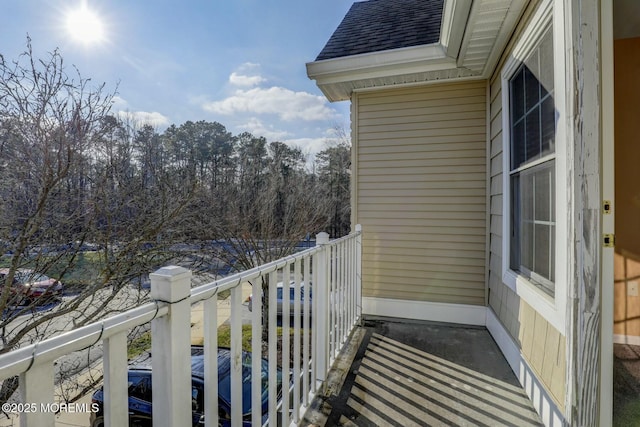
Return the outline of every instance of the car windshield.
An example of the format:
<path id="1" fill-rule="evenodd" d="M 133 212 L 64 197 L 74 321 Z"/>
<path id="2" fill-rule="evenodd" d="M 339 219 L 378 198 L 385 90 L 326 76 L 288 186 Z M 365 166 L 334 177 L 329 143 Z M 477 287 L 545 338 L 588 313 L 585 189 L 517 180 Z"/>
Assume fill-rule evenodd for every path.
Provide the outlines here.
<path id="1" fill-rule="evenodd" d="M 230 354 L 229 350 L 223 349 L 219 349 L 218 358 L 218 377 L 219 383 L 218 387 L 219 397 L 229 405 L 231 401 Z M 242 363 L 242 398 L 243 404 L 242 411 L 243 415 L 247 414 L 251 412 L 251 367 L 252 355 L 248 352 L 243 352 Z M 262 358 L 261 363 L 261 401 L 266 404 L 268 393 L 268 362 Z M 194 367 L 194 363 L 198 364 L 203 363 L 202 356 L 197 356 L 192 359 L 192 368 Z M 277 379 L 278 388 L 280 388 L 281 380 L 281 374 L 278 370 Z"/>
<path id="2" fill-rule="evenodd" d="M 283 288 L 278 286 L 277 291 L 277 299 L 282 301 L 283 297 Z M 295 289 L 292 285 L 289 289 L 290 291 L 290 301 L 294 300 L 295 293 Z M 302 299 L 304 299 L 304 289 L 302 286 L 300 289 L 300 294 Z"/>
<path id="3" fill-rule="evenodd" d="M 18 281 L 22 283 L 29 282 L 39 282 L 49 280 L 49 277 L 45 275 L 37 273 L 27 272 L 16 272 L 15 276 Z"/>

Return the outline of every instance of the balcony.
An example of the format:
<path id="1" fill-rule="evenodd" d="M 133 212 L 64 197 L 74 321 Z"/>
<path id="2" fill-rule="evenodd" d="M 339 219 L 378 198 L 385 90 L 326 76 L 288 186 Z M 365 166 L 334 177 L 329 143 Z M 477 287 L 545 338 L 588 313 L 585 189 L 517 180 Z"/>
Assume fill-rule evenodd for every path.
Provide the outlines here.
<path id="1" fill-rule="evenodd" d="M 190 371 L 191 337 L 191 313 L 194 305 L 202 307 L 204 366 L 204 426 L 218 426 L 221 415 L 233 426 L 250 425 L 356 425 L 361 424 L 434 425 L 450 423 L 496 425 L 540 425 L 540 421 L 494 342 L 484 328 L 363 317 L 361 310 L 361 229 L 350 235 L 330 242 L 325 232 L 317 236 L 317 246 L 284 259 L 191 289 L 191 273 L 182 267 L 165 267 L 150 275 L 152 302 L 129 311 L 0 356 L 0 380 L 19 375 L 21 401 L 38 408 L 54 403 L 54 362 L 64 355 L 103 343 L 104 421 L 106 426 L 122 426 L 128 424 L 127 377 L 127 334 L 132 328 L 150 322 L 152 335 L 153 403 L 154 426 L 191 426 L 192 412 Z M 251 323 L 251 353 L 264 355 L 268 363 L 268 412 L 255 410 L 248 416 L 242 413 L 243 386 L 242 359 L 243 309 L 246 324 Z M 222 291 L 230 291 L 230 414 L 218 414 L 218 392 L 218 300 Z M 249 321 L 243 304 L 242 287 L 251 286 L 253 296 L 262 295 L 264 282 L 269 301 L 276 301 L 277 282 L 293 284 L 293 299 L 287 291 L 282 293 L 282 314 L 279 321 L 276 304 L 269 304 L 267 320 L 270 326 L 280 325 L 281 329 L 269 327 L 267 340 L 263 344 L 262 298 L 254 297 Z M 260 357 L 251 359 L 251 408 L 262 408 L 262 369 Z M 19 426 L 56 426 L 54 412 L 37 410 L 20 413 Z M 278 369 L 281 373 L 284 399 L 276 397 Z M 313 288 L 313 298 L 302 297 L 304 288 Z"/>

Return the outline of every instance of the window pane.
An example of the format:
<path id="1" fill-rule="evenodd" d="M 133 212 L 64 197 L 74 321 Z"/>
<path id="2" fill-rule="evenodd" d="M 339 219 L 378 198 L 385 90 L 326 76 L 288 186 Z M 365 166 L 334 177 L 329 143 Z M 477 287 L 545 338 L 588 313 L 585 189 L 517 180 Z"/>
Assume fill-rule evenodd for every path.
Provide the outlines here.
<path id="1" fill-rule="evenodd" d="M 535 174 L 535 221 L 552 221 L 551 204 L 551 200 L 550 200 L 552 192 L 551 181 L 551 169 L 543 169 Z"/>
<path id="2" fill-rule="evenodd" d="M 551 282 L 555 282 L 555 229 L 556 229 L 554 225 L 551 225 L 550 228 L 551 249 L 550 258 L 550 274 L 549 279 Z"/>
<path id="3" fill-rule="evenodd" d="M 522 251 L 521 260 L 521 266 L 531 271 L 535 271 L 534 266 L 534 251 L 533 249 L 535 240 L 534 239 L 534 223 L 530 221 L 522 223 L 522 232 L 521 253 Z"/>
<path id="4" fill-rule="evenodd" d="M 536 223 L 534 227 L 534 264 L 531 270 L 535 272 L 546 279 L 550 279 L 550 244 L 551 246 L 550 225 Z"/>
<path id="5" fill-rule="evenodd" d="M 520 178 L 521 184 L 521 189 L 520 193 L 521 201 L 521 216 L 523 221 L 534 221 L 534 191 L 533 193 L 534 185 L 534 176 L 530 173 L 522 173 Z"/>
<path id="6" fill-rule="evenodd" d="M 553 52 L 553 41 L 551 28 L 549 29 L 543 38 L 538 49 L 540 61 L 540 72 L 539 79 L 542 87 L 541 89 L 542 97 L 547 93 L 553 93 L 554 89 L 554 75 Z"/>
<path id="7" fill-rule="evenodd" d="M 519 192 L 520 188 L 519 181 L 519 175 L 518 174 L 511 176 L 511 216 L 510 221 L 511 227 L 510 234 L 511 238 L 510 251 L 510 268 L 515 271 L 519 271 L 520 267 L 520 205 Z"/>
<path id="8" fill-rule="evenodd" d="M 511 152 L 512 162 L 511 168 L 516 169 L 525 162 L 525 154 L 524 150 L 525 142 L 525 121 L 521 121 L 513 127 L 512 134 L 512 139 L 513 143 Z"/>
<path id="9" fill-rule="evenodd" d="M 549 96 L 542 102 L 541 109 L 541 133 L 542 155 L 546 155 L 555 151 L 555 109 L 553 96 Z"/>
<path id="10" fill-rule="evenodd" d="M 524 92 L 523 71 L 522 69 L 514 75 L 511 81 L 511 115 L 512 123 L 516 121 L 524 115 Z"/>
<path id="11" fill-rule="evenodd" d="M 539 88 L 540 84 L 537 76 L 537 68 L 538 64 L 537 57 L 537 53 L 535 53 L 525 61 L 524 73 L 525 97 L 525 111 L 528 111 L 536 105 L 539 101 Z"/>
<path id="12" fill-rule="evenodd" d="M 525 64 L 524 71 L 524 79 L 525 101 L 524 105 L 525 111 L 528 111 L 536 105 L 540 99 L 540 83 L 533 72 Z"/>
<path id="13" fill-rule="evenodd" d="M 553 46 L 552 33 L 550 28 L 545 34 L 538 47 L 524 61 L 521 67 L 510 80 L 511 120 L 511 170 L 519 168 L 527 162 L 533 161 L 543 156 L 553 153 L 555 149 L 555 137 L 556 115 L 553 92 Z"/>
<path id="14" fill-rule="evenodd" d="M 529 161 L 539 158 L 541 150 L 540 147 L 540 120 L 539 109 L 537 107 L 528 113 L 526 119 L 526 130 L 525 134 L 526 144 L 526 160 Z"/>

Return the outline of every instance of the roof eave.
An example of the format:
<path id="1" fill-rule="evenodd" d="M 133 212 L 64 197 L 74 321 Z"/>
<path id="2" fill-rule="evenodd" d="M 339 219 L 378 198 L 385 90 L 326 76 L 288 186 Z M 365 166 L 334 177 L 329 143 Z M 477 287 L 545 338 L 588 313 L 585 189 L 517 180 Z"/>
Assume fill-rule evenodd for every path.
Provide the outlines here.
<path id="1" fill-rule="evenodd" d="M 457 60 L 472 4 L 472 0 L 445 0 L 439 42 L 431 44 L 355 55 L 311 62 L 306 64 L 308 77 L 314 80 L 323 93 L 332 102 L 350 99 L 352 88 L 366 86 L 365 82 L 374 79 L 380 79 L 387 84 L 403 83 L 403 76 L 436 71 L 453 70 L 457 68 Z"/>
<path id="2" fill-rule="evenodd" d="M 391 79 L 398 78 L 404 75 L 456 68 L 456 59 L 448 56 L 446 48 L 440 43 L 426 45 L 362 54 L 307 63 L 307 75 L 314 80 L 330 101 L 349 100 L 350 94 L 336 89 L 344 83 L 373 79 Z M 330 88 L 333 84 L 334 88 Z"/>

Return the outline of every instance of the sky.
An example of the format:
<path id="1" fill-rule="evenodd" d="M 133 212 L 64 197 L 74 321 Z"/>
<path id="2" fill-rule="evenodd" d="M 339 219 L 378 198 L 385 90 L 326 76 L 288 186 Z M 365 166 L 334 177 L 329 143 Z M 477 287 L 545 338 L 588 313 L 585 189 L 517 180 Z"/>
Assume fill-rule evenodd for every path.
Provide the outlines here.
<path id="1" fill-rule="evenodd" d="M 161 132 L 169 125 L 202 120 L 219 122 L 235 135 L 247 131 L 271 141 L 281 141 L 300 148 L 311 157 L 335 137 L 335 127 L 349 129 L 349 102 L 329 103 L 306 73 L 305 63 L 313 61 L 349 9 L 354 0 L 5 0 L 0 1 L 0 53 L 8 60 L 16 59 L 26 49 L 27 35 L 31 38 L 34 52 L 41 58 L 58 47 L 70 75 L 76 66 L 83 78 L 90 78 L 95 85 L 105 83 L 107 91 L 116 92 L 112 109 L 113 114 L 129 114 L 141 123 L 149 123 Z"/>

